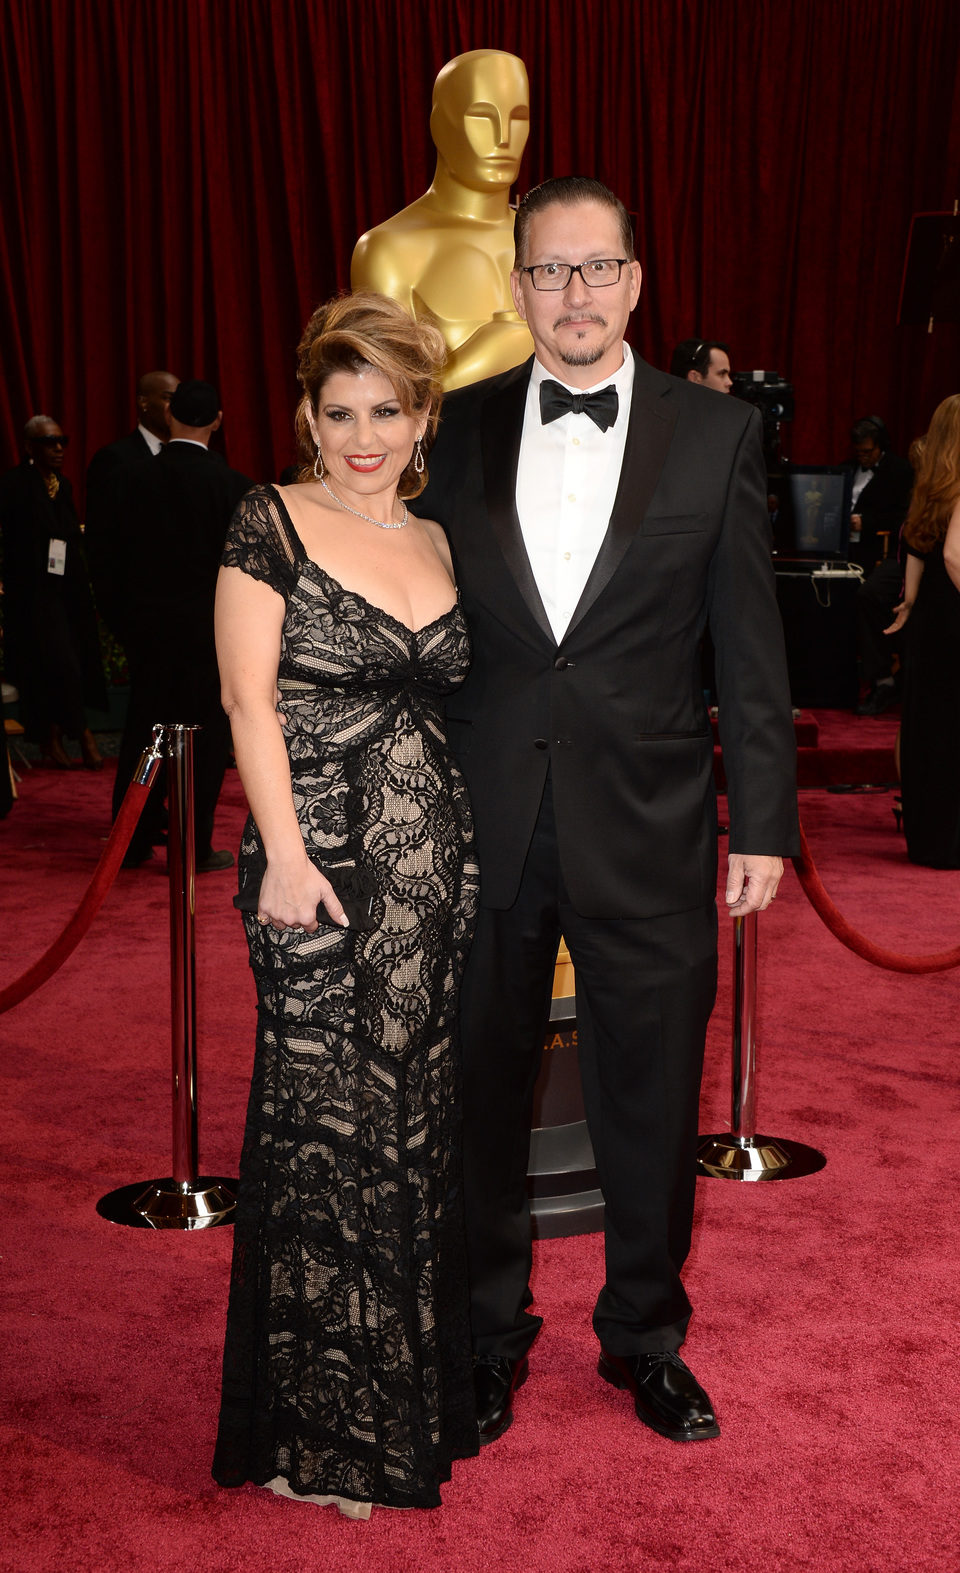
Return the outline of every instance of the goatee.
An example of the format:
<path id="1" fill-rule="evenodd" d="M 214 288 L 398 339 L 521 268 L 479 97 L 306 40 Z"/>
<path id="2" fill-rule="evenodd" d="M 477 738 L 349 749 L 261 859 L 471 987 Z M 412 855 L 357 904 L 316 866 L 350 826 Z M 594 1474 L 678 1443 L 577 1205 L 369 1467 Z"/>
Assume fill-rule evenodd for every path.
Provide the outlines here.
<path id="1" fill-rule="evenodd" d="M 573 367 L 582 367 L 592 365 L 602 358 L 604 351 L 603 346 L 595 346 L 591 348 L 573 349 L 560 352 L 560 359 L 563 364 Z"/>

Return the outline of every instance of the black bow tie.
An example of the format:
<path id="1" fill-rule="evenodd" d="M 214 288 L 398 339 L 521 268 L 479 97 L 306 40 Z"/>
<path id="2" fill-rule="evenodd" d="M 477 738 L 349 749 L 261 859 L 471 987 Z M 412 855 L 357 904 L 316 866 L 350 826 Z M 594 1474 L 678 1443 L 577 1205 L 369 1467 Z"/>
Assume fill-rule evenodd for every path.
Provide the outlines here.
<path id="1" fill-rule="evenodd" d="M 540 408 L 542 424 L 547 424 L 569 412 L 587 414 L 602 432 L 616 422 L 619 405 L 617 388 L 612 385 L 591 394 L 573 393 L 556 381 L 544 380 L 540 385 Z"/>

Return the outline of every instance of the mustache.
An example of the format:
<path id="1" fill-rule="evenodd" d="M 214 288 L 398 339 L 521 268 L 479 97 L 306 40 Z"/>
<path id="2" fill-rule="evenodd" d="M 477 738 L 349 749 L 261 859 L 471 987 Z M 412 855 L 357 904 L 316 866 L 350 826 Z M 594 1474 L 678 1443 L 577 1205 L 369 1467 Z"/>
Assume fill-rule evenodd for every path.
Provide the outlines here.
<path id="1" fill-rule="evenodd" d="M 562 326 L 575 322 L 580 323 L 586 321 L 593 322 L 603 327 L 607 327 L 607 320 L 598 312 L 579 312 L 565 314 L 555 320 L 554 325 L 555 330 Z"/>

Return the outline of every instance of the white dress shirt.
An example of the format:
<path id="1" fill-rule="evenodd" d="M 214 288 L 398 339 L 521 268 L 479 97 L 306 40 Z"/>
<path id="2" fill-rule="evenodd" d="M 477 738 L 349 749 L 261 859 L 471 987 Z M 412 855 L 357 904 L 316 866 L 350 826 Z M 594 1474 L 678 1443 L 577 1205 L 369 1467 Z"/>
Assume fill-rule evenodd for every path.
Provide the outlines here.
<path id="1" fill-rule="evenodd" d="M 535 358 L 528 388 L 518 464 L 516 501 L 523 542 L 553 632 L 559 645 L 580 598 L 605 535 L 618 488 L 628 428 L 634 373 L 633 355 L 625 344 L 621 369 L 586 390 L 567 386 L 574 393 L 589 393 L 614 385 L 620 398 L 617 420 L 603 432 L 588 414 L 568 412 L 545 426 L 540 419 L 540 385 L 545 380 L 559 381 Z"/>
<path id="2" fill-rule="evenodd" d="M 856 512 L 860 494 L 872 480 L 874 476 L 874 469 L 858 467 L 854 474 L 851 489 L 851 505 L 852 511 Z"/>
<path id="3" fill-rule="evenodd" d="M 164 445 L 161 440 L 145 427 L 142 423 L 138 423 L 138 430 L 150 449 L 153 455 L 157 456 Z"/>

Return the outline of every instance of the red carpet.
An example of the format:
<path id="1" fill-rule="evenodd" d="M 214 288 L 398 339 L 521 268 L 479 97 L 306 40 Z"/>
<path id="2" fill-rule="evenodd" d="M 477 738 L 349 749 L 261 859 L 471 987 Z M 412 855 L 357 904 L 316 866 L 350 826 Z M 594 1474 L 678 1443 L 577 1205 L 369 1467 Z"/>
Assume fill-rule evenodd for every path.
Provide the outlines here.
<path id="1" fill-rule="evenodd" d="M 894 750 L 901 714 L 898 706 L 878 717 L 853 717 L 849 711 L 803 710 L 795 717 L 795 735 L 797 747 L 797 779 L 801 789 L 842 784 L 892 783 L 896 780 Z M 715 750 L 715 775 L 719 790 L 725 789 L 721 752 L 718 746 Z M 713 721 L 714 735 L 718 737 L 717 722 Z"/>
<path id="2" fill-rule="evenodd" d="M 547 1317 L 511 1432 L 476 1460 L 459 1464 L 438 1512 L 375 1513 L 366 1526 L 256 1490 L 220 1491 L 209 1477 L 231 1230 L 163 1235 L 117 1228 L 96 1216 L 97 1197 L 116 1186 L 169 1173 L 169 1035 L 165 877 L 157 865 L 122 874 L 83 944 L 45 988 L 0 1020 L 5 1065 L 2 1362 L 4 1484 L 0 1523 L 0 1568 L 11 1573 L 308 1573 L 618 1573 L 621 1569 L 783 1573 L 950 1573 L 960 1565 L 957 1321 L 958 1258 L 954 1172 L 960 1132 L 960 975 L 913 977 L 878 972 L 842 949 L 819 924 L 791 873 L 760 927 L 760 1130 L 822 1148 L 829 1164 L 811 1178 L 762 1186 L 703 1180 L 687 1281 L 697 1310 L 685 1353 L 714 1398 L 723 1431 L 720 1441 L 678 1448 L 641 1428 L 625 1399 L 597 1379 L 589 1313 L 601 1270 L 599 1237 L 543 1242 L 536 1247 L 536 1307 Z M 828 890 L 855 925 L 896 950 L 935 951 L 960 941 L 960 875 L 910 867 L 886 795 L 837 796 L 818 791 L 801 794 L 808 839 Z M 32 962 L 70 915 L 91 875 L 107 829 L 110 778 L 32 772 L 1 832 L 0 987 Z M 253 995 L 228 872 L 197 881 L 202 1169 L 230 1174 L 236 1163 L 253 1041 Z M 730 946 L 723 933 L 721 998 L 710 1033 L 702 1129 L 728 1126 Z M 229 777 L 216 844 L 235 846 L 241 818 L 239 784 Z"/>

